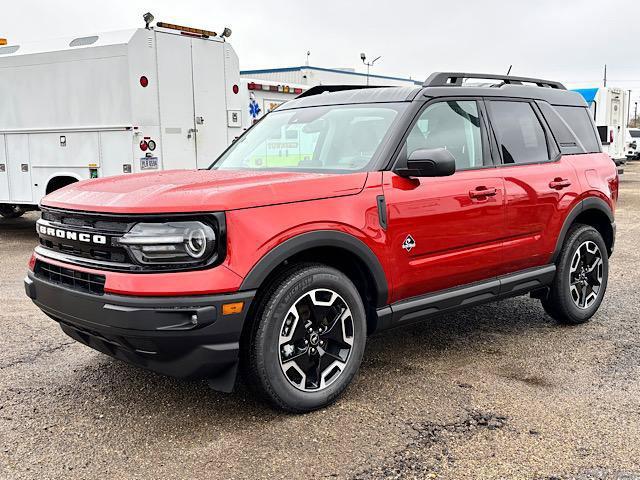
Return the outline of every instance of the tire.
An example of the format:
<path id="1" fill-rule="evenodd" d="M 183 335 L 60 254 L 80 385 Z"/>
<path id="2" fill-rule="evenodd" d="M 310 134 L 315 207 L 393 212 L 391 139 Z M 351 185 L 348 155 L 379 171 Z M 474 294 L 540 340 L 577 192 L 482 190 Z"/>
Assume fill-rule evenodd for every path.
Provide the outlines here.
<path id="1" fill-rule="evenodd" d="M 587 322 L 597 311 L 605 294 L 608 280 L 609 262 L 608 253 L 604 240 L 598 231 L 590 226 L 578 224 L 572 227 L 569 231 L 557 262 L 557 268 L 555 277 L 551 285 L 549 295 L 541 301 L 544 309 L 552 318 L 561 323 L 575 325 Z"/>
<path id="2" fill-rule="evenodd" d="M 321 264 L 299 264 L 284 272 L 259 299 L 251 331 L 243 346 L 243 370 L 247 385 L 274 406 L 290 412 L 301 413 L 318 409 L 333 403 L 348 386 L 358 371 L 364 351 L 366 340 L 366 316 L 362 300 L 356 288 L 346 275 L 335 269 Z"/>
<path id="3" fill-rule="evenodd" d="M 22 208 L 16 205 L 4 204 L 0 204 L 0 216 L 7 219 L 13 219 L 21 217 L 26 212 Z"/>

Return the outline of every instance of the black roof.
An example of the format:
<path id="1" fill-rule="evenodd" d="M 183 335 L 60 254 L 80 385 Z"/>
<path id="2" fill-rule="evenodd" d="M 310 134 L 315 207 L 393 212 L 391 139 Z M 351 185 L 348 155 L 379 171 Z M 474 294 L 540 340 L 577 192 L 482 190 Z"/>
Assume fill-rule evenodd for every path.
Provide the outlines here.
<path id="1" fill-rule="evenodd" d="M 427 79 L 422 87 L 372 87 L 348 85 L 344 86 L 334 85 L 313 87 L 296 99 L 286 103 L 278 108 L 287 109 L 326 105 L 412 101 L 417 98 L 454 97 L 487 97 L 520 98 L 542 100 L 554 105 L 587 107 L 585 100 L 579 93 L 566 90 L 564 86 L 558 82 L 533 78 L 506 76 L 487 74 L 436 72 Z M 464 85 L 461 80 L 468 78 L 490 80 L 486 83 L 478 85 Z"/>
<path id="2" fill-rule="evenodd" d="M 304 93 L 295 99 L 287 102 L 277 109 L 286 109 L 325 105 L 353 104 L 368 103 L 399 102 L 410 101 L 423 89 L 420 87 L 377 87 L 373 88 L 364 86 L 350 86 L 326 86 L 331 89 L 317 89 L 318 93 L 314 94 L 310 90 Z"/>

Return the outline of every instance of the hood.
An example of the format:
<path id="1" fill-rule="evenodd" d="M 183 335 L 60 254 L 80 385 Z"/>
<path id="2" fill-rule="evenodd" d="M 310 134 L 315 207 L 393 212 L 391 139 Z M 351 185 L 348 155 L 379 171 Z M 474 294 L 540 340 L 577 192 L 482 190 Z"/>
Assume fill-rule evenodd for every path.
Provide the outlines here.
<path id="1" fill-rule="evenodd" d="M 219 211 L 239 209 L 357 194 L 363 189 L 367 176 L 366 172 L 347 174 L 328 174 L 289 172 L 266 172 L 251 170 L 176 170 L 137 174 L 82 181 L 51 193 L 42 200 L 42 205 L 57 208 L 112 213 L 157 213 Z"/>

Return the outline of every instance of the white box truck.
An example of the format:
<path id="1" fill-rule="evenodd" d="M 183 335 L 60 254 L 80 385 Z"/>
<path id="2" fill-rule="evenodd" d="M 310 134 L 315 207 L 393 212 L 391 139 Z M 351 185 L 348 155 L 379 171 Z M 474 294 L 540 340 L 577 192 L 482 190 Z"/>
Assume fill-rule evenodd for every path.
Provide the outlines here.
<path id="1" fill-rule="evenodd" d="M 626 159 L 625 144 L 627 137 L 628 92 L 620 88 L 606 87 L 585 88 L 573 90 L 582 94 L 588 104 L 599 134 L 603 149 L 618 165 L 622 164 Z"/>
<path id="2" fill-rule="evenodd" d="M 238 57 L 229 43 L 213 32 L 158 22 L 154 28 L 142 28 L 29 44 L 0 46 L 0 216 L 11 217 L 35 208 L 45 194 L 78 180 L 159 169 L 191 169 L 207 167 L 242 131 L 242 108 Z"/>

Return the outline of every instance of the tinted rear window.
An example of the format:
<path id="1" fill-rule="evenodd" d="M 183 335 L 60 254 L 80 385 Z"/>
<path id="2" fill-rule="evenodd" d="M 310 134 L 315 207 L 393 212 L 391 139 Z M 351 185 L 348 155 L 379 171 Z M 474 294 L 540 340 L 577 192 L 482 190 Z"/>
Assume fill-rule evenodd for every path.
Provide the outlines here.
<path id="1" fill-rule="evenodd" d="M 497 101 L 489 101 L 491 119 L 502 155 L 503 163 L 507 164 L 518 163 L 536 163 L 550 160 L 545 133 L 531 105 L 527 102 Z"/>
<path id="2" fill-rule="evenodd" d="M 599 141 L 594 130 L 592 121 L 586 108 L 565 106 L 554 106 L 556 110 L 573 131 L 584 147 L 587 153 L 596 153 L 601 151 Z"/>

